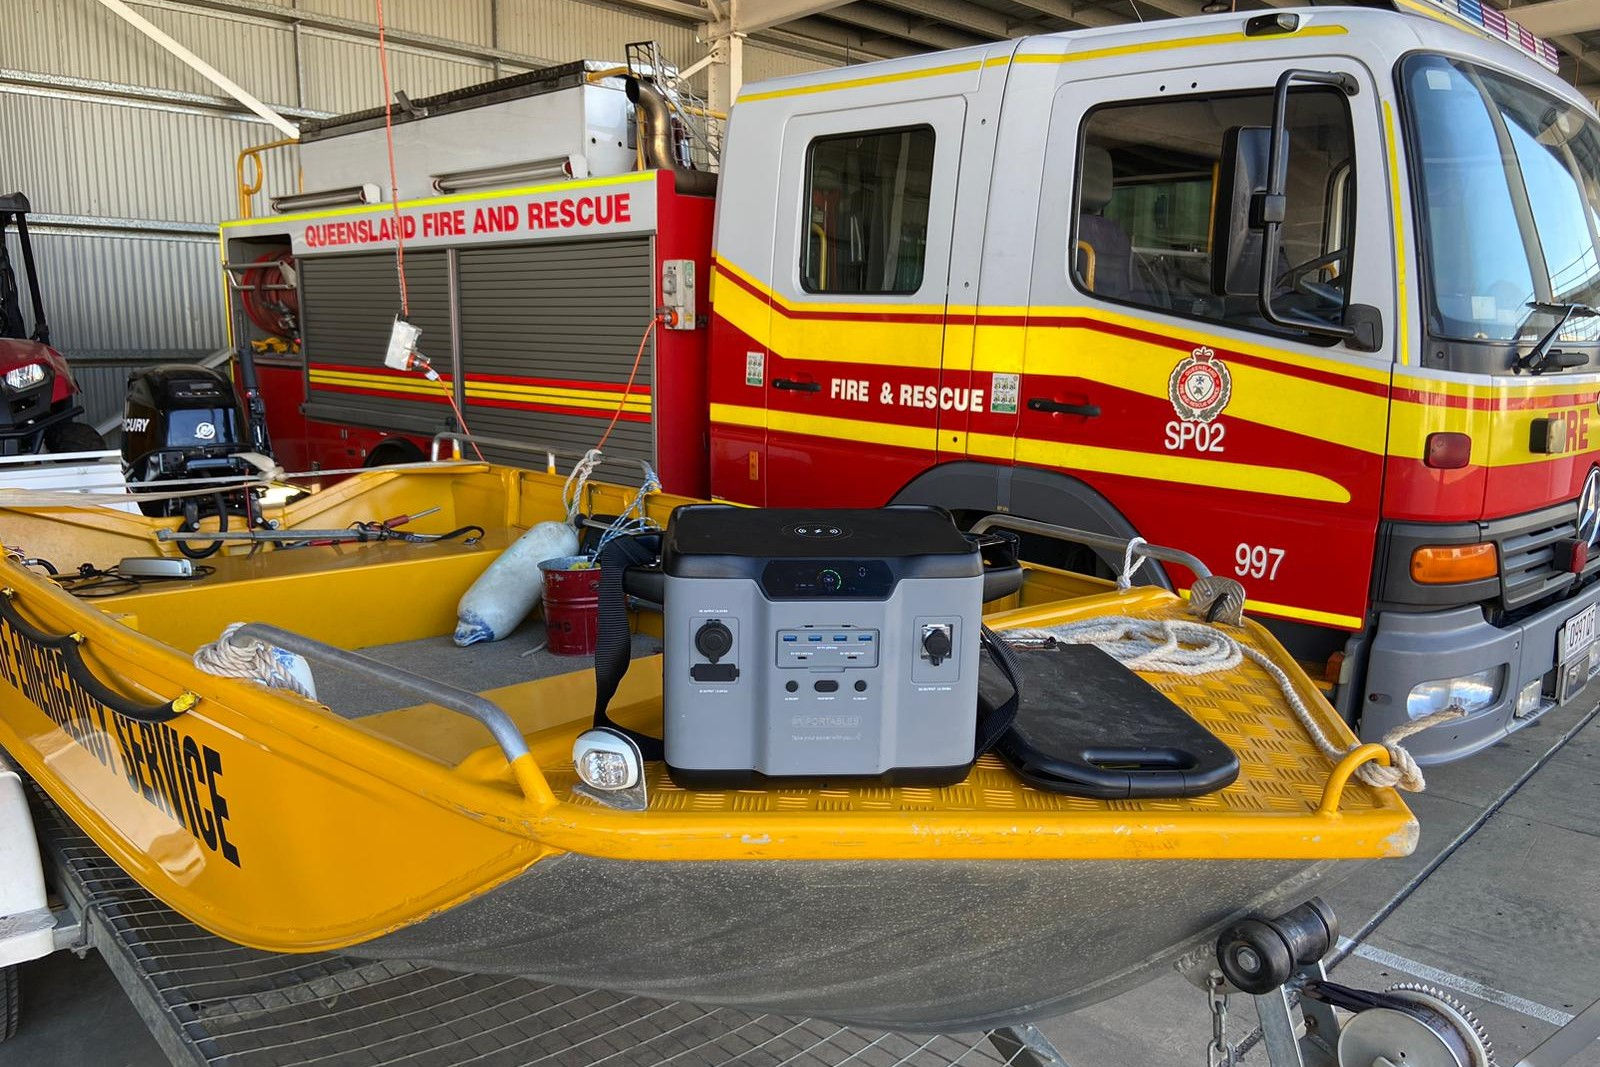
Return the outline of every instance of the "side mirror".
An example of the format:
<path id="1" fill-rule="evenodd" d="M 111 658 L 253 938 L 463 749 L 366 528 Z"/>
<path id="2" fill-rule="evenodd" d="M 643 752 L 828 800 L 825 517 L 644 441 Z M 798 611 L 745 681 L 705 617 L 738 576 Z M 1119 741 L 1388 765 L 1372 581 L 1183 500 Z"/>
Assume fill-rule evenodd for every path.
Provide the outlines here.
<path id="1" fill-rule="evenodd" d="M 1250 296 L 1259 292 L 1263 225 L 1257 204 L 1267 189 L 1273 131 L 1267 127 L 1232 127 L 1224 133 L 1212 223 L 1211 287 L 1214 293 L 1223 296 Z"/>
<path id="2" fill-rule="evenodd" d="M 1283 261 L 1283 230 L 1288 204 L 1289 141 L 1287 115 L 1291 84 L 1298 82 L 1329 86 L 1351 97 L 1360 89 L 1354 77 L 1342 73 L 1292 69 L 1281 74 L 1275 88 L 1272 127 L 1234 127 L 1225 133 L 1213 225 L 1212 289 L 1220 295 L 1256 295 L 1262 318 L 1275 325 L 1313 335 L 1343 340 L 1352 350 L 1372 352 L 1381 349 L 1383 332 L 1381 313 L 1374 307 L 1347 304 L 1336 323 L 1297 310 L 1276 306 L 1274 288 L 1281 276 L 1291 278 L 1321 265 L 1321 259 L 1293 266 Z"/>

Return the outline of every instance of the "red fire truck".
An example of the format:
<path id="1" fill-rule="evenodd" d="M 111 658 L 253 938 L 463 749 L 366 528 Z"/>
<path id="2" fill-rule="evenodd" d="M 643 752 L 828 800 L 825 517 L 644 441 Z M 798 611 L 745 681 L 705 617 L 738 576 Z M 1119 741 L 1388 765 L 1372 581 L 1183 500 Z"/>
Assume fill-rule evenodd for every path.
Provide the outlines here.
<path id="1" fill-rule="evenodd" d="M 254 358 L 274 444 L 286 467 L 419 459 L 458 404 L 473 433 L 582 454 L 613 420 L 608 461 L 649 460 L 670 490 L 769 505 L 879 505 L 893 500 L 935 502 L 969 515 L 996 511 L 1182 546 L 1245 583 L 1251 604 L 1306 661 L 1326 665 L 1331 697 L 1370 739 L 1447 705 L 1468 715 L 1407 742 L 1424 762 L 1476 752 L 1576 693 L 1593 669 L 1600 566 L 1600 436 L 1590 441 L 1600 382 L 1600 122 L 1552 70 L 1554 51 L 1486 9 L 1458 0 L 1396 0 L 1391 4 L 1223 15 L 1037 37 L 746 86 L 727 124 L 718 188 L 686 163 L 688 114 L 659 86 L 587 63 L 540 71 L 414 103 L 392 115 L 399 203 L 380 201 L 389 184 L 382 109 L 308 125 L 299 148 L 305 191 L 221 230 L 241 354 L 285 336 L 288 352 Z M 410 315 L 441 382 L 384 367 L 383 352 L 397 308 L 396 232 L 402 233 Z"/>

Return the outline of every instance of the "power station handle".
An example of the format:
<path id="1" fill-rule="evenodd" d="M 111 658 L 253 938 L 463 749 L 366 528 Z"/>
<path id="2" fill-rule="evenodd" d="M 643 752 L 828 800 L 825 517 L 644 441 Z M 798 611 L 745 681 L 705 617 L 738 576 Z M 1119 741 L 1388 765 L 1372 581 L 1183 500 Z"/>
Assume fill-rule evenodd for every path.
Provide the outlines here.
<path id="1" fill-rule="evenodd" d="M 1066 403 L 1043 397 L 1028 398 L 1027 406 L 1030 410 L 1049 413 L 1067 414 L 1093 418 L 1100 416 L 1101 410 L 1098 405 L 1089 403 L 1079 404 Z"/>
<path id="2" fill-rule="evenodd" d="M 803 381 L 785 378 L 774 378 L 771 384 L 774 388 L 792 390 L 804 392 L 818 392 L 821 388 L 820 383 Z"/>

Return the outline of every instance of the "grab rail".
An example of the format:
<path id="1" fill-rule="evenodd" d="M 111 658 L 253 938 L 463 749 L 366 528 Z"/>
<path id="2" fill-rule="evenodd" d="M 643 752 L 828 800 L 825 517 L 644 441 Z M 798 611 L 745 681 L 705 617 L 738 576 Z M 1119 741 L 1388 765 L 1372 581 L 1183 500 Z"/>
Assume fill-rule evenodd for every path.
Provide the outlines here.
<path id="1" fill-rule="evenodd" d="M 435 462 L 439 461 L 441 444 L 447 440 L 457 444 L 468 443 L 515 451 L 542 454 L 546 457 L 546 473 L 556 474 L 556 461 L 558 454 L 553 448 L 535 443 L 495 437 L 486 437 L 451 431 L 444 431 L 433 435 L 429 458 Z M 452 447 L 452 458 L 460 458 L 459 448 Z"/>
<path id="2" fill-rule="evenodd" d="M 252 218 L 254 197 L 265 185 L 266 171 L 260 153 L 277 148 L 300 144 L 298 138 L 286 138 L 248 147 L 240 151 L 236 159 L 236 180 L 240 219 Z M 253 166 L 253 177 L 247 180 L 245 168 L 247 159 Z M 303 188 L 303 179 L 299 185 Z"/>
<path id="3" fill-rule="evenodd" d="M 555 797 L 537 767 L 521 732 L 504 710 L 479 694 L 444 684 L 401 668 L 270 625 L 261 623 L 245 623 L 235 633 L 235 640 L 250 639 L 289 650 L 311 660 L 329 664 L 411 693 L 427 701 L 476 720 L 488 730 L 509 762 L 514 777 L 526 800 L 541 806 L 555 803 Z"/>
<path id="4" fill-rule="evenodd" d="M 81 632 L 53 635 L 34 626 L 21 617 L 16 605 L 16 590 L 8 587 L 0 590 L 0 617 L 26 640 L 58 652 L 70 678 L 92 698 L 119 715 L 135 721 L 154 724 L 166 722 L 190 710 L 199 703 L 199 695 L 187 690 L 170 700 L 157 704 L 139 703 L 109 687 L 94 674 L 82 656 L 82 647 L 88 640 Z"/>
<path id="5" fill-rule="evenodd" d="M 1181 550 L 1039 521 L 1011 515 L 990 514 L 981 518 L 970 527 L 969 532 L 979 534 L 996 527 L 1042 536 L 1121 554 L 1131 551 L 1136 555 L 1167 563 L 1175 563 L 1189 570 L 1198 578 L 1210 577 L 1212 572 L 1198 557 Z"/>
<path id="6" fill-rule="evenodd" d="M 1346 785 L 1355 771 L 1368 762 L 1375 762 L 1384 767 L 1391 766 L 1392 759 L 1388 750 L 1382 744 L 1368 743 L 1357 747 L 1344 754 L 1332 771 L 1325 786 L 1322 798 L 1316 812 L 1317 816 L 1331 816 L 1336 814 Z"/>

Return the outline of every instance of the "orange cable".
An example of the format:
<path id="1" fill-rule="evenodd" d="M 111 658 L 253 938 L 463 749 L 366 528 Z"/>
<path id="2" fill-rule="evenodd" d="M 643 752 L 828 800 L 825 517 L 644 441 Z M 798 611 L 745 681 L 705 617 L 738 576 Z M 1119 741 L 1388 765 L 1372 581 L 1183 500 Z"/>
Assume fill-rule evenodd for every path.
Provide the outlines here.
<path id="1" fill-rule="evenodd" d="M 390 179 L 391 203 L 395 220 L 396 264 L 402 318 L 409 315 L 408 290 L 404 264 L 404 248 L 403 221 L 398 202 L 398 187 L 392 130 L 392 112 L 393 98 L 388 71 L 383 0 L 376 0 L 378 39 L 378 51 L 384 98 L 385 129 Z"/>
<path id="2" fill-rule="evenodd" d="M 653 315 L 643 335 L 629 376 L 616 410 L 613 414 L 607 427 L 596 446 L 596 450 L 602 450 L 625 408 L 626 403 L 634 383 L 646 345 L 657 326 L 658 318 Z"/>
<path id="3" fill-rule="evenodd" d="M 446 397 L 455 415 L 456 419 L 479 461 L 486 462 L 483 455 L 466 422 L 461 408 L 455 400 L 453 383 L 444 383 L 446 387 Z"/>

